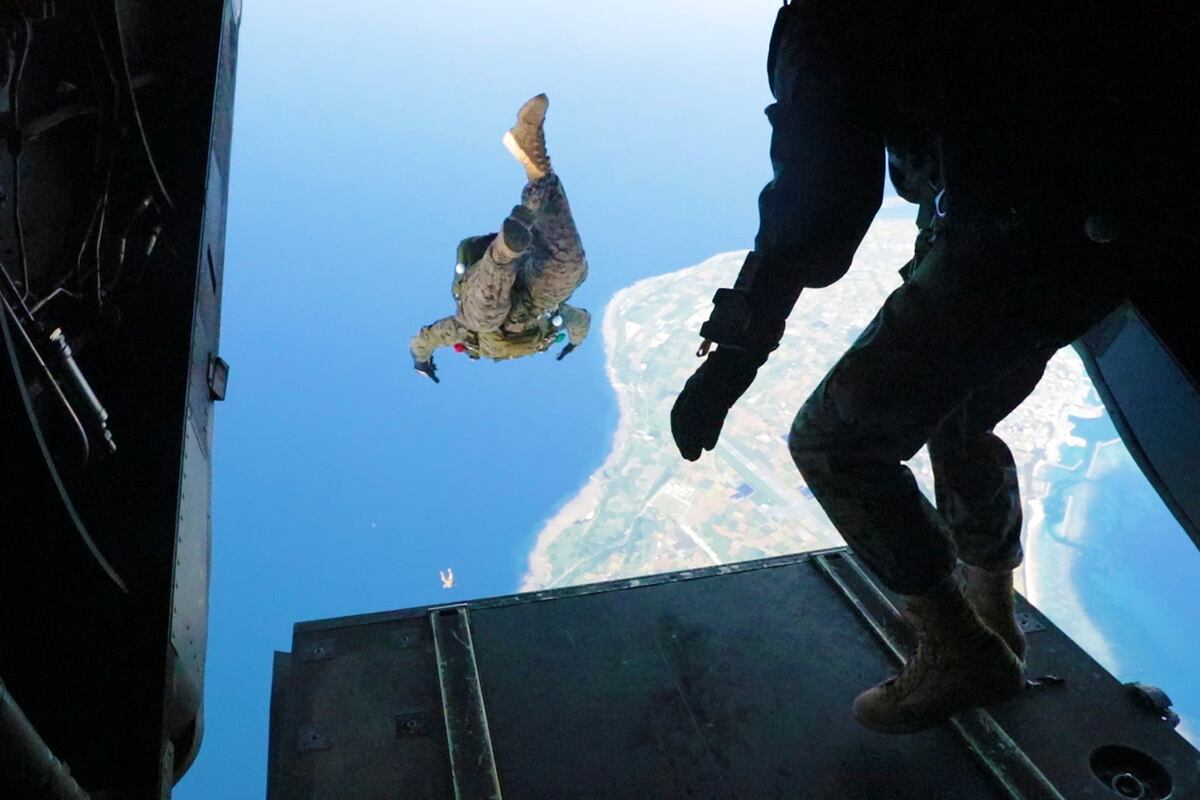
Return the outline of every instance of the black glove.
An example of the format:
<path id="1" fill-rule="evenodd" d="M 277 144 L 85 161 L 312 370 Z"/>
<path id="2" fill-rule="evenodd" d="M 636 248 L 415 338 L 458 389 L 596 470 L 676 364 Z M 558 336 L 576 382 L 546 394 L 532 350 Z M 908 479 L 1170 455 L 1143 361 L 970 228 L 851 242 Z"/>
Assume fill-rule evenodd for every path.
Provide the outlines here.
<path id="1" fill-rule="evenodd" d="M 440 383 L 440 379 L 437 376 L 437 369 L 432 357 L 425 361 L 418 361 L 414 360 L 414 369 L 418 372 L 428 377 L 435 383 Z"/>
<path id="2" fill-rule="evenodd" d="M 728 411 L 752 383 L 759 367 L 766 361 L 766 355 L 753 351 L 719 347 L 708 355 L 704 362 L 687 382 L 671 410 L 671 424 L 673 436 L 682 456 L 689 461 L 696 461 L 704 450 L 712 450 L 715 446 Z"/>
<path id="3" fill-rule="evenodd" d="M 560 361 L 566 356 L 572 352 L 576 349 L 576 345 L 572 343 L 568 343 L 559 353 L 556 357 L 556 361 Z"/>

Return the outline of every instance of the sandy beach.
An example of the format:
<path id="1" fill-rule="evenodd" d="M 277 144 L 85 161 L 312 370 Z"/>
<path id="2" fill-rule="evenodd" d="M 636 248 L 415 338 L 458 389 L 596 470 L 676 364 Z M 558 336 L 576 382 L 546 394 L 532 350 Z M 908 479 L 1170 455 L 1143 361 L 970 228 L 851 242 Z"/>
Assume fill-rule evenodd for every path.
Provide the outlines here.
<path id="1" fill-rule="evenodd" d="M 547 520 L 538 535 L 529 558 L 528 569 L 521 583 L 519 591 L 532 591 L 547 587 L 555 578 L 551 561 L 547 555 L 549 547 L 575 522 L 597 512 L 603 492 L 602 485 L 604 470 L 620 461 L 631 434 L 634 417 L 630 408 L 629 389 L 618 381 L 614 365 L 620 310 L 633 292 L 647 281 L 641 281 L 616 293 L 606 308 L 602 326 L 607 374 L 617 396 L 619 419 L 610 453 L 599 469 L 591 475 L 580 491 Z"/>

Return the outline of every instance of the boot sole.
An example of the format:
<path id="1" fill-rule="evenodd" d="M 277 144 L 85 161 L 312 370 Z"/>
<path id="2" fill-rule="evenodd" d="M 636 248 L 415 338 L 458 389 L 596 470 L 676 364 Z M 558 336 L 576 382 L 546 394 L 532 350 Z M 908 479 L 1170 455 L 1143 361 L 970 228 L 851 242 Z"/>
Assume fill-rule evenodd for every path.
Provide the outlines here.
<path id="1" fill-rule="evenodd" d="M 864 727 L 875 732 L 887 734 L 901 734 L 921 732 L 937 727 L 947 722 L 955 714 L 977 708 L 986 708 L 1012 699 L 1020 695 L 1025 685 L 1025 676 L 1023 668 L 1019 679 L 1013 687 L 997 687 L 983 694 L 978 703 L 950 711 L 943 716 L 935 719 L 928 718 L 892 724 L 884 724 L 868 722 L 855 715 L 856 720 Z"/>

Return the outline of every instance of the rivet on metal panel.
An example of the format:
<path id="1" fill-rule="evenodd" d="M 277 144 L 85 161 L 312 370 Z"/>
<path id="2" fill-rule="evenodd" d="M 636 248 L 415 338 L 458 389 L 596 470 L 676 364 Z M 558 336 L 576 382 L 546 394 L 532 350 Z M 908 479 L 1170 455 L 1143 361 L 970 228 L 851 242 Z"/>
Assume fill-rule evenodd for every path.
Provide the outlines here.
<path id="1" fill-rule="evenodd" d="M 336 648 L 333 640 L 322 640 L 313 643 L 306 647 L 302 652 L 302 660 L 309 661 L 327 660 L 333 658 L 336 654 Z"/>
<path id="2" fill-rule="evenodd" d="M 413 631 L 408 630 L 400 632 L 396 639 L 396 646 L 401 649 L 414 647 L 418 642 L 420 637 Z"/>
<path id="3" fill-rule="evenodd" d="M 1020 628 L 1023 632 L 1028 633 L 1044 631 L 1045 627 L 1038 621 L 1034 615 L 1028 612 L 1016 612 L 1016 617 Z"/>
<path id="4" fill-rule="evenodd" d="M 297 752 L 305 752 L 326 750 L 331 748 L 331 742 L 329 737 L 314 726 L 309 725 L 301 727 L 298 734 L 296 748 Z"/>
<path id="5" fill-rule="evenodd" d="M 395 729 L 397 737 L 416 736 L 421 736 L 429 734 L 429 715 L 425 712 L 411 712 L 395 716 Z"/>

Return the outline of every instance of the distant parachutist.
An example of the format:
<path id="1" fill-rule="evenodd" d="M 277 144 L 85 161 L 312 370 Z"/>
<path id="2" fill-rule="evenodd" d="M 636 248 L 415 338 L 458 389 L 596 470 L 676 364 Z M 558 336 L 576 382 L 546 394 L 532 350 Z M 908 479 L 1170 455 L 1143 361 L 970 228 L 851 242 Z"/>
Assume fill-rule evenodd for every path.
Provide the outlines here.
<path id="1" fill-rule="evenodd" d="M 439 576 L 442 583 L 442 588 L 449 589 L 454 586 L 454 580 L 455 580 L 452 568 L 448 568 L 443 571 L 439 571 Z"/>

